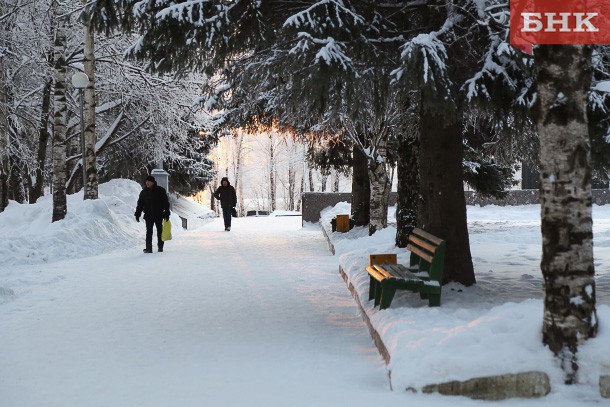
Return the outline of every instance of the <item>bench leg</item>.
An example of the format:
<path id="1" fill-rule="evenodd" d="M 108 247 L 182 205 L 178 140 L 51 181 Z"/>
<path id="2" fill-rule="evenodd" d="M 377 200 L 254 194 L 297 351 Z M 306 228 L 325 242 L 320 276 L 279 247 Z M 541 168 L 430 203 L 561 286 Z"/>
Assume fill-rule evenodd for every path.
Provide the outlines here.
<path id="1" fill-rule="evenodd" d="M 440 306 L 441 304 L 441 295 L 439 294 L 427 294 L 429 305 L 429 307 L 433 307 Z"/>
<path id="2" fill-rule="evenodd" d="M 375 293 L 378 282 L 371 276 L 370 279 L 369 293 L 369 297 L 368 299 L 369 301 L 375 298 Z"/>
<path id="3" fill-rule="evenodd" d="M 376 281 L 375 290 L 374 301 L 374 305 L 375 307 L 379 305 L 382 297 L 382 287 L 381 283 Z"/>
<path id="4" fill-rule="evenodd" d="M 426 293 L 421 292 L 419 293 L 420 295 L 420 299 L 428 299 L 428 294 Z"/>
<path id="5" fill-rule="evenodd" d="M 385 286 L 387 287 L 383 287 L 381 295 L 380 305 L 379 310 L 385 309 L 389 307 L 392 301 L 396 291 L 396 287 Z"/>

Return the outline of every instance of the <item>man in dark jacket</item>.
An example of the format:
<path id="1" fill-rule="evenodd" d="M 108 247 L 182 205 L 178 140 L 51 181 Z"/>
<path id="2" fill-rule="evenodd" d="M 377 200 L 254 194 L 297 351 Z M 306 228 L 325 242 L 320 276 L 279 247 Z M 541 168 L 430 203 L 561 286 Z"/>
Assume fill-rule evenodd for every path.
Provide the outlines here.
<path id="1" fill-rule="evenodd" d="M 224 223 L 225 227 L 225 231 L 230 231 L 231 227 L 231 223 L 232 213 L 235 209 L 234 209 L 237 204 L 237 200 L 235 188 L 231 186 L 226 176 L 221 179 L 221 184 L 214 193 L 214 197 L 220 201 L 223 214 Z"/>
<path id="2" fill-rule="evenodd" d="M 164 243 L 162 240 L 163 219 L 169 220 L 170 212 L 170 208 L 168 196 L 166 190 L 162 187 L 158 186 L 153 176 L 148 176 L 145 181 L 145 187 L 141 192 L 138 199 L 134 216 L 139 223 L 142 212 L 144 213 L 144 219 L 146 223 L 146 246 L 143 253 L 152 253 L 152 241 L 153 225 L 156 227 L 158 247 L 158 252 L 163 252 Z"/>

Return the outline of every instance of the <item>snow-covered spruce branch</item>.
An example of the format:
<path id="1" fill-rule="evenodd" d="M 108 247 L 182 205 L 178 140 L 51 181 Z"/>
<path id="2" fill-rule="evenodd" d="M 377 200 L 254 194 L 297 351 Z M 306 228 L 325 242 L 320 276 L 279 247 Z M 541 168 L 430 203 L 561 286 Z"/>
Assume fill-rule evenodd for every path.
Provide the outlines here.
<path id="1" fill-rule="evenodd" d="M 321 47 L 318 50 L 314 58 L 315 64 L 319 64 L 320 60 L 329 66 L 336 64 L 346 71 L 352 70 L 353 66 L 351 58 L 345 54 L 346 45 L 336 41 L 331 37 L 324 39 L 316 39 L 309 34 L 304 32 L 298 32 L 298 38 L 301 38 L 294 47 L 289 50 L 289 54 L 301 54 L 307 52 L 310 48 L 309 44 L 314 44 Z"/>
<path id="2" fill-rule="evenodd" d="M 441 38 L 452 31 L 454 27 L 464 19 L 464 16 L 457 13 L 453 7 L 449 12 L 449 15 L 439 30 L 433 32 L 420 34 L 402 46 L 402 51 L 400 57 L 403 66 L 392 71 L 391 74 L 395 82 L 400 81 L 403 76 L 409 69 L 409 65 L 417 64 L 417 68 L 414 72 L 422 72 L 421 78 L 415 78 L 415 84 L 430 86 L 436 92 L 448 92 L 451 86 L 447 68 L 448 55 L 445 45 Z"/>
<path id="3" fill-rule="evenodd" d="M 323 7 L 335 7 L 334 17 L 337 21 L 331 20 L 331 24 L 328 28 L 342 28 L 365 23 L 365 19 L 348 8 L 346 8 L 341 0 L 320 0 L 310 7 L 288 18 L 284 23 L 283 28 L 306 29 L 316 32 L 321 26 L 319 19 L 315 14 L 318 8 Z M 343 23 L 342 15 L 351 18 L 352 22 Z M 332 13 L 321 12 L 322 17 Z"/>
<path id="4" fill-rule="evenodd" d="M 232 9 L 242 1 L 238 0 L 234 1 L 229 4 L 216 5 L 223 8 L 216 8 L 217 14 L 207 18 L 204 17 L 204 5 L 208 3 L 213 3 L 209 0 L 192 0 L 181 3 L 169 5 L 156 13 L 155 18 L 162 21 L 162 20 L 171 18 L 181 22 L 187 22 L 195 27 L 202 27 L 207 25 L 213 28 L 216 24 L 225 18 L 225 23 L 229 22 L 226 19 Z M 134 8 L 134 14 L 138 17 L 149 11 L 146 10 L 148 1 L 143 1 L 136 4 Z M 194 20 L 190 17 L 197 15 L 198 19 Z M 192 12 L 197 8 L 197 13 Z"/>
<path id="5" fill-rule="evenodd" d="M 497 63 L 493 58 L 505 52 L 510 52 L 507 48 L 502 46 L 503 41 L 497 36 L 493 36 L 490 44 L 485 54 L 483 65 L 480 70 L 473 75 L 470 79 L 466 80 L 463 86 L 463 90 L 466 90 L 466 97 L 469 102 L 481 93 L 489 100 L 492 96 L 484 84 L 479 82 L 485 77 L 492 78 L 499 76 L 503 77 L 503 82 L 512 90 L 516 89 L 517 85 L 514 81 L 508 74 L 505 68 Z"/>

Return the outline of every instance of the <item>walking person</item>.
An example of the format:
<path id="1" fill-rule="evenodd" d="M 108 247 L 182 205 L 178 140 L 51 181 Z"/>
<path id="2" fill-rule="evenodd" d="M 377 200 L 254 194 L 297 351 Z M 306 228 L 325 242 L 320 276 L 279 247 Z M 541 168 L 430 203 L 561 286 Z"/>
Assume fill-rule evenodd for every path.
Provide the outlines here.
<path id="1" fill-rule="evenodd" d="M 162 187 L 158 186 L 154 176 L 148 176 L 145 181 L 145 187 L 140 193 L 134 215 L 138 223 L 143 212 L 146 225 L 146 246 L 143 253 L 152 253 L 152 244 L 153 226 L 156 226 L 158 252 L 163 252 L 164 243 L 162 240 L 163 220 L 169 220 L 170 212 L 170 208 L 168 196 L 166 190 Z"/>
<path id="2" fill-rule="evenodd" d="M 220 201 L 223 214 L 224 225 L 225 227 L 225 231 L 231 231 L 231 221 L 233 212 L 235 212 L 235 208 L 237 204 L 237 200 L 235 188 L 231 186 L 227 177 L 223 177 L 221 180 L 221 184 L 214 193 L 214 197 Z"/>

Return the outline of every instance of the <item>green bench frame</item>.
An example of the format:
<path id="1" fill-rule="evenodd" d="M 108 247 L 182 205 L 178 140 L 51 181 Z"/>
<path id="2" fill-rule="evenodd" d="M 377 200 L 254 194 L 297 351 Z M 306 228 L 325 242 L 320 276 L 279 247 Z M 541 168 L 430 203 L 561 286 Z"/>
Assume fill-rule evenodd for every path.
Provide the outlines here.
<path id="1" fill-rule="evenodd" d="M 397 254 L 371 254 L 369 264 L 366 269 L 370 277 L 369 300 L 374 300 L 374 306 L 379 306 L 379 309 L 387 309 L 390 305 L 397 289 L 401 289 L 420 293 L 420 298 L 428 300 L 430 306 L 441 306 L 441 293 L 446 245 L 443 240 L 416 227 L 409 237 L 407 248 L 411 253 L 409 267 L 397 263 Z"/>

